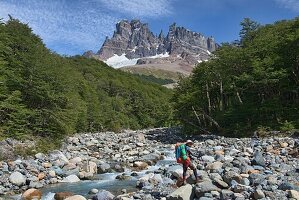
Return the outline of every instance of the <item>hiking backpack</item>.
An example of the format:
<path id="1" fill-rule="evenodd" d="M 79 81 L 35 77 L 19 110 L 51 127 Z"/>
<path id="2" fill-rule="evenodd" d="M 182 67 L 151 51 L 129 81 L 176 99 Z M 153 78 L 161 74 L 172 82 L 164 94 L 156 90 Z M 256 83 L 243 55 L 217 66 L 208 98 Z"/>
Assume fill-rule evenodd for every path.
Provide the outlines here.
<path id="1" fill-rule="evenodd" d="M 187 155 L 187 153 L 185 144 L 177 143 L 175 146 L 175 154 L 177 162 L 178 163 L 183 163 L 183 161 L 187 159 L 186 153 Z"/>

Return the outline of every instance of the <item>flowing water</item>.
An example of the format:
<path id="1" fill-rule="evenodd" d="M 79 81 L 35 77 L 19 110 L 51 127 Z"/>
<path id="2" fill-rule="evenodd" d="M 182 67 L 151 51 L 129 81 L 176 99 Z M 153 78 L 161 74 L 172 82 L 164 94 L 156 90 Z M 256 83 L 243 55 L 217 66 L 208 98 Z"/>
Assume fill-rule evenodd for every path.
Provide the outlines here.
<path id="1" fill-rule="evenodd" d="M 165 154 L 165 159 L 158 161 L 156 165 L 150 167 L 146 170 L 141 171 L 136 173 L 139 175 L 137 177 L 133 177 L 129 180 L 116 180 L 116 176 L 124 173 L 129 176 L 133 171 L 127 170 L 122 173 L 111 173 L 99 174 L 94 177 L 97 180 L 87 181 L 82 181 L 75 183 L 60 183 L 46 186 L 41 189 L 42 193 L 43 193 L 42 200 L 54 200 L 55 193 L 60 192 L 69 192 L 87 197 L 87 198 L 91 198 L 93 196 L 87 193 L 92 189 L 105 190 L 110 192 L 115 195 L 121 194 L 121 190 L 125 188 L 127 192 L 137 191 L 136 182 L 140 177 L 149 172 L 153 172 L 161 167 L 168 167 L 171 165 L 176 163 L 173 151 L 164 149 L 159 151 Z M 13 199 L 20 199 L 20 195 L 13 197 Z"/>

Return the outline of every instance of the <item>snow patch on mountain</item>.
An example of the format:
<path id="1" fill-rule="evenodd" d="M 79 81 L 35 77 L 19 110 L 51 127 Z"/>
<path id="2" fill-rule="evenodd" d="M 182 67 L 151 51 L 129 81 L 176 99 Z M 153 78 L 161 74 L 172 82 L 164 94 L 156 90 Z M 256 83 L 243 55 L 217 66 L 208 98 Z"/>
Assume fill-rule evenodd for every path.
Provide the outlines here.
<path id="1" fill-rule="evenodd" d="M 113 67 L 114 68 L 118 68 L 126 66 L 136 65 L 137 61 L 140 58 L 133 59 L 129 59 L 124 55 L 126 54 L 123 54 L 120 56 L 116 54 L 113 54 L 115 55 L 105 61 L 104 62 L 108 65 Z"/>

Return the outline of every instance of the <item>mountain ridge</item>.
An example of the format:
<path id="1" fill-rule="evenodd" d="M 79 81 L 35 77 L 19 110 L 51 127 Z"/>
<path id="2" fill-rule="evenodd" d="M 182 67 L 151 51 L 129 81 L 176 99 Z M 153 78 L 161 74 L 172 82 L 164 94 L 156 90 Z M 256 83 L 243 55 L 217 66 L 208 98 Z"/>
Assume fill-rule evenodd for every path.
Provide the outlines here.
<path id="1" fill-rule="evenodd" d="M 147 65 L 152 64 L 164 66 L 169 64 L 177 66 L 172 70 L 176 71 L 178 67 L 182 69 L 188 74 L 190 74 L 194 66 L 199 63 L 210 59 L 213 51 L 215 51 L 219 46 L 215 41 L 213 37 L 206 37 L 200 33 L 189 30 L 183 27 L 178 27 L 175 22 L 169 26 L 169 31 L 165 37 L 162 30 L 159 35 L 155 35 L 150 29 L 147 23 L 143 23 L 139 20 L 122 20 L 116 24 L 116 29 L 111 38 L 106 37 L 105 41 L 100 49 L 96 54 L 91 51 L 88 51 L 83 54 L 87 57 L 99 59 L 105 62 L 109 65 L 116 68 L 127 66 L 140 65 Z"/>

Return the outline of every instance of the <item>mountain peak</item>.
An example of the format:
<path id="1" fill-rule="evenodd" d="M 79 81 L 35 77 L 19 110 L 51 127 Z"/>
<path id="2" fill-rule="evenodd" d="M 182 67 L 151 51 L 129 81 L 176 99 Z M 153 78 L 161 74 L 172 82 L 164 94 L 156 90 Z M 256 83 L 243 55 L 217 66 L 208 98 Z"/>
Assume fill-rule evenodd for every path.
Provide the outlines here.
<path id="1" fill-rule="evenodd" d="M 169 26 L 169 30 L 165 38 L 162 29 L 158 36 L 154 35 L 150 30 L 147 23 L 143 23 L 138 19 L 134 19 L 130 21 L 126 20 L 122 20 L 118 22 L 112 38 L 106 38 L 106 39 L 101 48 L 95 56 L 105 61 L 115 56 L 127 59 L 152 58 L 160 57 L 157 55 L 168 55 L 174 58 L 183 59 L 190 65 L 194 65 L 200 61 L 209 59 L 211 52 L 215 50 L 217 45 L 212 37 L 206 37 L 199 33 L 191 31 L 183 27 L 178 27 L 175 22 Z"/>

